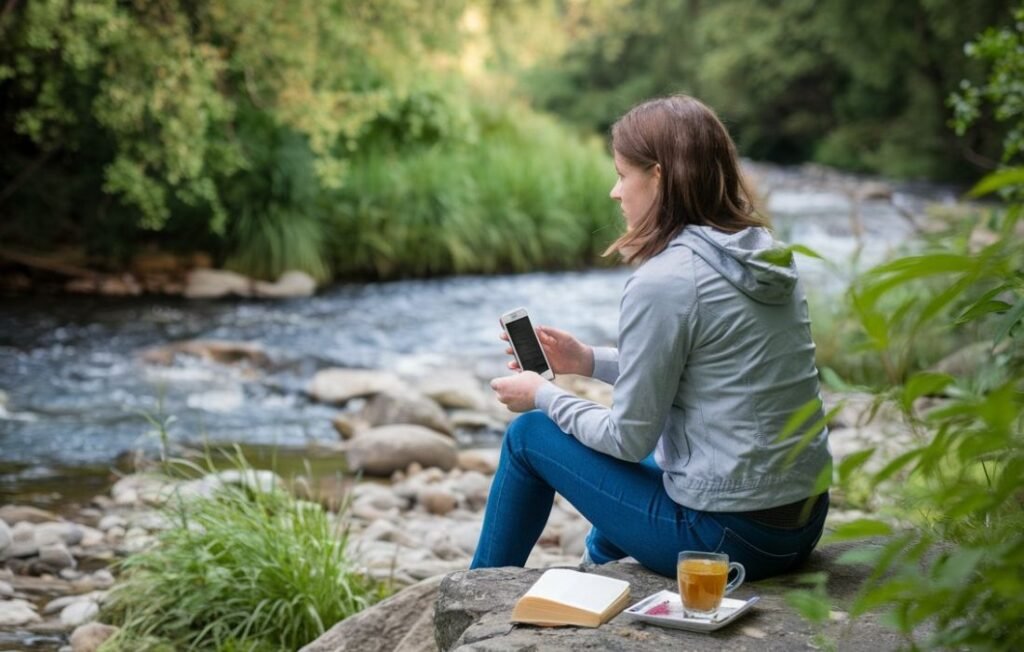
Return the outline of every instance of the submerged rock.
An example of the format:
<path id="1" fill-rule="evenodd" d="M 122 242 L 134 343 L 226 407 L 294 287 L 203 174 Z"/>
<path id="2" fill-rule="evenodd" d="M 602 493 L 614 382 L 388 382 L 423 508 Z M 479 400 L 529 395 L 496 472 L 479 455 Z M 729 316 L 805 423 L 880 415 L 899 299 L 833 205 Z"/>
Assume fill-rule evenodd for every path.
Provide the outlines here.
<path id="1" fill-rule="evenodd" d="M 362 369 L 328 368 L 316 373 L 309 386 L 308 390 L 314 399 L 321 402 L 339 404 L 344 403 L 354 398 L 368 396 L 387 391 L 400 392 L 406 388 L 403 383 L 394 373 Z"/>
<path id="2" fill-rule="evenodd" d="M 450 439 L 422 426 L 410 425 L 392 425 L 369 429 L 361 433 L 347 443 L 347 458 L 350 469 L 372 475 L 389 476 L 397 470 L 405 469 L 415 461 L 425 467 L 437 467 L 446 471 L 455 467 L 457 454 L 454 442 Z"/>
<path id="3" fill-rule="evenodd" d="M 376 395 L 368 401 L 360 416 L 372 426 L 399 424 L 407 424 L 420 425 L 447 435 L 453 435 L 453 425 L 440 405 L 425 396 L 410 391 L 399 393 L 388 391 Z"/>

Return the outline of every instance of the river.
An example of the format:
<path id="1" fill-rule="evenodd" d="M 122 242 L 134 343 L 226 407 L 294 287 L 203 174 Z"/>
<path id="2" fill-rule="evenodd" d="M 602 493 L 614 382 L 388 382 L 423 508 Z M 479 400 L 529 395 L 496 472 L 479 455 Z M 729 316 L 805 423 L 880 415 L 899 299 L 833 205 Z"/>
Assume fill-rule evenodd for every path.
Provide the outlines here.
<path id="1" fill-rule="evenodd" d="M 169 432 L 173 440 L 192 443 L 207 440 L 290 447 L 337 438 L 329 419 L 338 409 L 310 401 L 303 389 L 316 370 L 330 366 L 384 368 L 411 375 L 449 366 L 473 371 L 483 378 L 502 373 L 503 358 L 497 316 L 511 307 L 528 306 L 536 322 L 561 327 L 594 344 L 614 343 L 619 295 L 629 272 L 627 268 L 505 276 L 470 276 L 384 283 L 342 284 L 321 290 L 314 298 L 276 302 L 241 300 L 203 302 L 159 297 L 124 299 L 70 296 L 6 297 L 0 305 L 0 503 L 32 495 L 38 503 L 70 484 L 96 483 L 120 451 L 156 448 L 157 440 L 145 416 L 172 415 Z M 878 261 L 912 238 L 914 231 L 906 214 L 922 220 L 928 203 L 953 201 L 953 191 L 935 186 L 884 184 L 890 192 L 879 192 L 879 183 L 815 168 L 787 168 L 748 163 L 781 238 L 819 250 L 827 263 L 801 257 L 798 261 L 811 301 L 833 301 L 846 286 L 853 271 Z M 216 339 L 259 343 L 271 357 L 270 369 L 254 377 L 241 367 L 219 365 L 181 357 L 169 367 L 143 363 L 139 354 L 148 348 L 189 339 Z M 856 201 L 865 194 L 883 195 Z"/>

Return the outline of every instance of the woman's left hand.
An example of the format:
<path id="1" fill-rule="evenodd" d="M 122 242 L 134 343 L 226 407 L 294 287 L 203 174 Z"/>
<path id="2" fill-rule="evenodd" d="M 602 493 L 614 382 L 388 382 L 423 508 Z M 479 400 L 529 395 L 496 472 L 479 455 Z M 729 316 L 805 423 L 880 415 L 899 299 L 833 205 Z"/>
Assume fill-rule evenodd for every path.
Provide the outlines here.
<path id="1" fill-rule="evenodd" d="M 504 404 L 513 412 L 524 412 L 535 409 L 535 396 L 539 387 L 547 381 L 535 372 L 526 371 L 511 376 L 496 378 L 491 381 L 490 386 L 495 392 L 499 401 Z"/>

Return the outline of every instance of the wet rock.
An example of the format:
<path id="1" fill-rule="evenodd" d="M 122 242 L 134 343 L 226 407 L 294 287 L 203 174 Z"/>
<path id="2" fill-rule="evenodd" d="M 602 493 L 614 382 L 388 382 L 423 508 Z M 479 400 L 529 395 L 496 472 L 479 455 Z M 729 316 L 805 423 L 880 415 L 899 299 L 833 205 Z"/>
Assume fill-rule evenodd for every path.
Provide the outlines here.
<path id="1" fill-rule="evenodd" d="M 407 424 L 420 425 L 448 435 L 453 435 L 453 426 L 442 408 L 435 402 L 427 397 L 410 392 L 397 393 L 391 392 L 383 392 L 370 399 L 360 416 L 372 426 L 399 424 Z"/>
<path id="2" fill-rule="evenodd" d="M 2 550 L 2 558 L 6 559 L 31 557 L 37 554 L 39 549 L 39 545 L 35 536 L 35 528 L 36 526 L 26 521 L 20 521 L 13 526 L 10 530 L 11 538 L 11 542 L 7 547 Z"/>
<path id="3" fill-rule="evenodd" d="M 100 519 L 98 525 L 98 529 L 105 532 L 115 527 L 125 528 L 128 524 L 127 520 L 123 516 L 116 514 L 108 514 Z"/>
<path id="4" fill-rule="evenodd" d="M 50 570 L 50 572 L 56 573 L 63 569 L 76 567 L 76 562 L 74 558 L 63 543 L 58 544 L 48 545 L 40 548 L 39 553 L 39 562 L 42 567 Z"/>
<path id="5" fill-rule="evenodd" d="M 459 409 L 452 411 L 449 417 L 453 427 L 468 430 L 503 430 L 505 425 L 491 416 L 485 413 L 472 410 Z"/>
<path id="6" fill-rule="evenodd" d="M 0 519 L 10 525 L 14 525 L 20 522 L 25 522 L 35 524 L 60 521 L 60 517 L 52 512 L 30 506 L 9 504 L 0 507 Z"/>
<path id="7" fill-rule="evenodd" d="M 224 270 L 202 269 L 196 269 L 187 274 L 184 293 L 185 298 L 198 299 L 218 298 L 231 295 L 244 297 L 252 295 L 253 283 L 252 279 L 236 273 Z"/>
<path id="8" fill-rule="evenodd" d="M 72 652 L 96 652 L 103 643 L 117 632 L 119 628 L 113 626 L 95 622 L 91 622 L 77 627 L 71 635 L 70 641 Z"/>
<path id="9" fill-rule="evenodd" d="M 299 652 L 370 652 L 374 651 L 425 652 L 436 650 L 433 631 L 433 605 L 442 577 L 435 577 L 410 586 L 387 599 L 337 624 L 315 641 L 303 648 Z"/>
<path id="10" fill-rule="evenodd" d="M 416 462 L 424 466 L 433 466 L 447 471 L 455 466 L 457 455 L 455 445 L 451 439 L 424 427 L 413 425 L 393 425 L 373 428 L 361 433 L 347 444 L 347 458 L 350 469 L 372 475 L 389 476 L 396 470 L 405 469 L 409 464 Z"/>
<path id="11" fill-rule="evenodd" d="M 60 619 L 61 623 L 68 627 L 77 627 L 93 620 L 99 615 L 99 605 L 94 601 L 90 599 L 86 599 L 77 601 L 65 607 L 60 614 Z"/>
<path id="12" fill-rule="evenodd" d="M 468 449 L 459 451 L 457 461 L 458 468 L 467 471 L 475 471 L 487 475 L 493 475 L 496 470 L 500 456 L 500 449 Z"/>
<path id="13" fill-rule="evenodd" d="M 326 403 L 342 404 L 353 398 L 368 396 L 387 391 L 400 392 L 405 388 L 403 382 L 393 373 L 370 370 L 331 368 L 317 372 L 309 385 L 308 390 L 315 400 Z"/>
<path id="14" fill-rule="evenodd" d="M 79 525 L 69 522 L 56 522 L 52 523 L 41 523 L 35 526 L 35 541 L 40 547 L 49 546 L 60 543 L 70 546 L 77 545 L 81 542 L 84 536 L 84 531 Z"/>
<path id="15" fill-rule="evenodd" d="M 283 272 L 276 282 L 272 283 L 256 281 L 253 286 L 253 293 L 257 296 L 267 298 L 288 298 L 313 296 L 316 289 L 316 281 L 307 273 L 295 270 Z"/>
<path id="16" fill-rule="evenodd" d="M 458 499 L 451 493 L 441 488 L 429 487 L 422 489 L 417 498 L 417 502 L 429 513 L 437 515 L 443 515 L 447 514 L 455 509 L 458 503 Z"/>
<path id="17" fill-rule="evenodd" d="M 43 621 L 31 603 L 21 599 L 14 599 L 0 601 L 0 627 L 21 627 L 33 623 L 37 623 Z"/>
<path id="18" fill-rule="evenodd" d="M 856 188 L 855 195 L 857 199 L 861 201 L 870 200 L 891 200 L 893 195 L 893 187 L 885 182 L 870 181 L 862 183 Z"/>
<path id="19" fill-rule="evenodd" d="M 8 582 L 0 580 L 0 599 L 7 599 L 12 598 L 15 594 L 13 587 Z"/>
<path id="20" fill-rule="evenodd" d="M 351 439 L 356 436 L 359 432 L 370 427 L 370 424 L 355 415 L 345 413 L 335 416 L 332 420 L 332 425 L 337 433 L 345 440 Z"/>
<path id="21" fill-rule="evenodd" d="M 450 480 L 453 490 L 462 496 L 464 504 L 471 510 L 477 511 L 483 508 L 486 504 L 490 490 L 491 478 L 477 471 L 468 471 Z"/>
<path id="22" fill-rule="evenodd" d="M 104 541 L 104 533 L 97 529 L 88 526 L 78 525 L 83 535 L 78 545 L 84 548 L 88 548 L 102 545 Z"/>
<path id="23" fill-rule="evenodd" d="M 0 559 L 4 559 L 4 552 L 13 542 L 13 536 L 10 528 L 4 520 L 0 520 Z"/>
<path id="24" fill-rule="evenodd" d="M 480 383 L 472 374 L 457 372 L 439 372 L 417 380 L 417 389 L 424 395 L 447 408 L 454 409 L 481 410 L 487 405 L 486 396 L 482 389 Z"/>
<path id="25" fill-rule="evenodd" d="M 173 485 L 166 477 L 148 473 L 140 473 L 127 476 L 117 481 L 109 492 L 116 506 L 137 506 L 143 504 L 158 505 L 163 504 L 172 489 Z"/>
<path id="26" fill-rule="evenodd" d="M 246 363 L 254 367 L 266 367 L 270 365 L 270 358 L 261 345 L 253 343 L 218 340 L 188 340 L 164 346 L 156 347 L 143 351 L 141 356 L 144 361 L 152 364 L 171 365 L 176 355 L 181 354 L 197 357 L 204 360 L 221 364 L 231 364 Z"/>

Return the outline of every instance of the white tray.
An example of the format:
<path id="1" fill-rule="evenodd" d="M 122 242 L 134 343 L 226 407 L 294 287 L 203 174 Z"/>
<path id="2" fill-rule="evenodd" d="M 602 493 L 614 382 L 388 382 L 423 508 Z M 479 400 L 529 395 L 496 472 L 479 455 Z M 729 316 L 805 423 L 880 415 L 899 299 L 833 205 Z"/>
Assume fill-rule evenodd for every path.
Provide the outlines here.
<path id="1" fill-rule="evenodd" d="M 722 628 L 743 615 L 759 600 L 758 595 L 745 600 L 724 598 L 719 608 L 712 618 L 685 617 L 679 594 L 668 590 L 663 590 L 648 597 L 626 609 L 624 613 L 632 619 L 660 626 L 700 632 L 710 632 Z M 653 608 L 654 614 L 649 613 Z"/>

